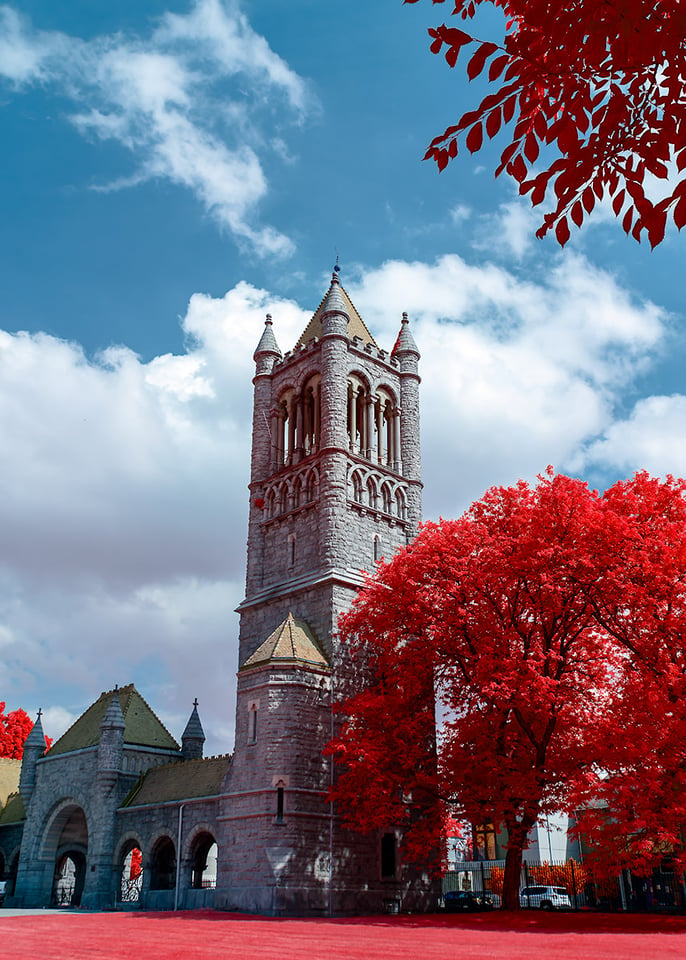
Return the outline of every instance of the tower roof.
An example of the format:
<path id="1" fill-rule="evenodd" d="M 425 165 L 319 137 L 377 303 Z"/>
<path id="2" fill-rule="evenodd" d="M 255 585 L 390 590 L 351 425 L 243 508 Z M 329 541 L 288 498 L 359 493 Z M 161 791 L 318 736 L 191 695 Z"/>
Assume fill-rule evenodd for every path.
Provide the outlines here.
<path id="1" fill-rule="evenodd" d="M 42 754 L 46 748 L 46 742 L 41 720 L 42 710 L 39 709 L 36 721 L 28 735 L 24 744 L 24 750 L 28 747 L 39 747 Z"/>
<path id="2" fill-rule="evenodd" d="M 189 739 L 205 741 L 204 731 L 200 720 L 197 708 L 199 702 L 195 699 L 192 712 L 182 735 L 182 741 Z"/>
<path id="3" fill-rule="evenodd" d="M 100 725 L 100 729 L 107 728 L 112 728 L 125 729 L 126 725 L 118 695 L 118 689 L 116 687 Z"/>
<path id="4" fill-rule="evenodd" d="M 130 684 L 117 690 L 104 692 L 75 722 L 49 750 L 47 756 L 51 757 L 60 754 L 97 745 L 100 737 L 100 728 L 113 698 L 116 694 L 125 723 L 124 744 L 147 746 L 179 751 L 179 746 L 134 686 Z"/>
<path id="5" fill-rule="evenodd" d="M 281 358 L 282 354 L 275 337 L 273 330 L 271 314 L 267 314 L 265 322 L 265 326 L 254 354 L 254 359 L 260 354 L 271 353 Z"/>
<path id="6" fill-rule="evenodd" d="M 329 667 L 329 663 L 319 647 L 308 625 L 305 621 L 295 619 L 290 611 L 288 616 L 243 664 L 241 670 L 272 662 L 290 663 L 297 662 L 323 667 Z"/>
<path id="7" fill-rule="evenodd" d="M 315 337 L 322 338 L 322 315 L 332 310 L 336 310 L 344 313 L 348 316 L 348 335 L 351 339 L 358 335 L 365 344 L 378 346 L 344 288 L 339 283 L 337 272 L 334 272 L 330 286 L 297 343 L 296 348 L 306 344 Z"/>
<path id="8" fill-rule="evenodd" d="M 402 316 L 401 328 L 391 354 L 396 355 L 403 353 L 413 353 L 419 358 L 420 354 L 410 328 L 409 321 L 407 313 L 403 313 Z"/>

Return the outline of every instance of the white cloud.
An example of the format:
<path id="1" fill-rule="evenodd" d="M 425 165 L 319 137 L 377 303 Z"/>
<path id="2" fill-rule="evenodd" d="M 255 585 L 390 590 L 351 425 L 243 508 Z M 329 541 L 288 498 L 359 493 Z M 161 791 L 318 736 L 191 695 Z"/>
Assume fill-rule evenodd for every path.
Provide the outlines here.
<path id="1" fill-rule="evenodd" d="M 0 333 L 0 638 L 0 691 L 10 691 L 26 709 L 49 705 L 44 728 L 52 736 L 104 689 L 134 681 L 178 738 L 184 727 L 194 696 L 198 696 L 210 752 L 229 750 L 237 650 L 237 606 L 243 586 L 254 350 L 269 311 L 281 350 L 292 348 L 325 289 L 325 277 L 307 309 L 242 281 L 221 298 L 193 295 L 183 324 L 188 349 L 179 356 L 165 354 L 145 363 L 126 347 L 112 348 L 90 361 L 78 345 L 42 335 Z M 422 355 L 422 424 L 427 516 L 456 515 L 490 485 L 533 476 L 551 462 L 561 469 L 579 459 L 611 469 L 630 467 L 630 450 L 650 468 L 685 472 L 679 441 L 685 398 L 648 398 L 626 423 L 615 419 L 620 399 L 664 337 L 665 317 L 653 304 L 635 301 L 608 275 L 579 257 L 561 256 L 539 280 L 488 264 L 478 268 L 453 255 L 432 263 L 388 262 L 345 285 L 380 345 L 391 348 L 406 308 Z"/>
<path id="2" fill-rule="evenodd" d="M 285 155 L 284 128 L 301 121 L 316 106 L 305 84 L 251 27 L 237 7 L 214 0 L 196 0 L 188 15 L 164 14 L 158 28 L 148 37 L 105 36 L 86 41 L 56 33 L 38 32 L 11 7 L 0 8 L 0 75 L 17 84 L 39 82 L 72 99 L 77 108 L 69 119 L 84 136 L 116 141 L 132 153 L 137 168 L 111 181 L 99 189 L 119 189 L 151 179 L 164 179 L 190 190 L 218 223 L 261 255 L 287 256 L 295 250 L 291 240 L 273 227 L 258 224 L 256 209 L 269 189 L 263 166 L 266 155 Z"/>
<path id="3" fill-rule="evenodd" d="M 610 466 L 628 475 L 640 469 L 645 469 L 657 476 L 673 475 L 686 477 L 686 446 L 683 441 L 686 428 L 686 396 L 680 395 L 647 397 L 637 402 L 628 418 L 611 423 L 602 437 L 590 444 L 588 450 L 579 456 L 579 466 L 595 465 Z"/>

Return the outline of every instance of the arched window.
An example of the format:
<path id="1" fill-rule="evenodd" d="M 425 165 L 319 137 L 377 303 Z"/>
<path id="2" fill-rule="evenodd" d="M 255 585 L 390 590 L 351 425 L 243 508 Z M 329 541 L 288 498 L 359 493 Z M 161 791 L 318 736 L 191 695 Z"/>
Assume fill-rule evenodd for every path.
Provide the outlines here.
<path id="1" fill-rule="evenodd" d="M 306 487 L 305 502 L 310 503 L 316 500 L 317 492 L 317 474 L 315 470 L 310 470 L 306 479 Z"/>
<path id="2" fill-rule="evenodd" d="M 120 879 L 120 900 L 125 903 L 132 902 L 138 902 L 142 888 L 143 878 L 142 855 L 141 848 L 135 841 L 131 841 L 124 849 L 122 860 Z"/>
<path id="3" fill-rule="evenodd" d="M 166 836 L 159 839 L 153 848 L 151 867 L 151 890 L 169 890 L 174 888 L 176 879 L 176 859 L 174 842 Z"/>
<path id="4" fill-rule="evenodd" d="M 275 516 L 275 493 L 273 489 L 270 489 L 267 495 L 266 500 L 266 504 L 265 515 L 266 519 L 270 519 Z"/>
<path id="5" fill-rule="evenodd" d="M 391 509 L 392 499 L 390 487 L 386 483 L 382 488 L 382 508 L 385 513 L 391 513 Z"/>
<path id="6" fill-rule="evenodd" d="M 255 743 L 257 739 L 257 727 L 258 703 L 252 703 L 249 708 L 248 717 L 248 743 Z"/>
<path id="7" fill-rule="evenodd" d="M 367 493 L 368 503 L 371 508 L 376 509 L 377 507 L 377 493 L 376 486 L 374 480 L 370 477 L 367 482 Z"/>
<path id="8" fill-rule="evenodd" d="M 295 534 L 290 534 L 288 537 L 288 565 L 293 566 L 295 562 L 296 556 L 296 538 Z"/>
<path id="9" fill-rule="evenodd" d="M 374 561 L 377 562 L 381 559 L 381 544 L 379 536 L 375 535 L 374 537 L 373 546 Z"/>
<path id="10" fill-rule="evenodd" d="M 283 781 L 279 781 L 277 785 L 276 808 L 276 815 L 275 819 L 277 823 L 284 823 L 284 817 L 285 787 Z"/>
<path id="11" fill-rule="evenodd" d="M 303 410 L 303 441 L 297 445 L 302 446 L 303 454 L 307 456 L 315 452 L 319 448 L 320 420 L 320 379 L 317 375 L 308 380 L 304 387 L 302 396 Z"/>
<path id="12" fill-rule="evenodd" d="M 362 456 L 368 456 L 371 440 L 371 431 L 373 427 L 373 415 L 372 402 L 368 388 L 359 376 L 352 375 L 348 381 L 348 399 L 347 430 L 350 450 Z"/>
<path id="13" fill-rule="evenodd" d="M 402 519 L 406 519 L 406 503 L 404 495 L 402 490 L 398 489 L 396 495 L 396 512 L 398 517 Z"/>
<path id="14" fill-rule="evenodd" d="M 285 482 L 280 485 L 279 489 L 278 510 L 280 514 L 287 512 L 288 506 L 288 486 Z"/>
<path id="15" fill-rule="evenodd" d="M 292 501 L 292 505 L 294 509 L 298 507 L 302 504 L 302 478 L 297 476 L 293 484 Z"/>
<path id="16" fill-rule="evenodd" d="M 362 503 L 362 482 L 360 474 L 357 472 L 352 473 L 352 498 L 355 502 Z"/>

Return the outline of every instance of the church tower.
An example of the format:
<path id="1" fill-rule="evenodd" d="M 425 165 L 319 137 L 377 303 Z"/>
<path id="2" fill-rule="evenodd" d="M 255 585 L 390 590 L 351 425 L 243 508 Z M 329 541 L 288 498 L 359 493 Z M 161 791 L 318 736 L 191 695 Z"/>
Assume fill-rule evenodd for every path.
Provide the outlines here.
<path id="1" fill-rule="evenodd" d="M 341 284 L 336 267 L 328 290 L 294 348 L 282 355 L 269 314 L 255 354 L 254 399 L 246 593 L 241 604 L 235 752 L 225 787 L 223 848 L 228 854 L 219 868 L 216 906 L 273 913 L 374 912 L 398 901 L 404 877 L 381 842 L 344 833 L 324 796 L 332 775 L 330 760 L 321 754 L 333 730 L 332 702 L 336 697 L 336 622 L 379 559 L 389 558 L 415 536 L 421 517 L 421 466 L 419 446 L 418 352 L 405 314 L 393 351 L 380 349 Z"/>

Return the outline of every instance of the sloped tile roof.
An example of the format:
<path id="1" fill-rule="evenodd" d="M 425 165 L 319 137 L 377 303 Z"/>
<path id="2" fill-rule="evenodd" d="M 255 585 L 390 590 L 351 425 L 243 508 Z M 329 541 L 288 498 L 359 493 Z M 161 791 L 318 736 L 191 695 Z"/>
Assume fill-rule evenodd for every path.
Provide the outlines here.
<path id="1" fill-rule="evenodd" d="M 348 335 L 351 340 L 358 335 L 365 344 L 377 345 L 375 341 L 344 288 L 335 281 L 346 312 L 349 318 L 348 327 Z M 301 346 L 306 344 L 314 338 L 322 338 L 322 326 L 321 317 L 330 294 L 332 288 L 328 289 L 296 345 L 296 349 Z"/>
<path id="2" fill-rule="evenodd" d="M 247 669 L 271 662 L 299 662 L 324 667 L 329 667 L 328 661 L 318 645 L 306 621 L 295 619 L 290 611 L 288 616 L 243 664 L 241 670 Z"/>
<path id="3" fill-rule="evenodd" d="M 135 688 L 132 683 L 117 690 L 122 713 L 125 721 L 124 743 L 128 744 L 165 749 L 180 749 L 178 744 L 164 726 L 144 699 Z M 74 723 L 46 754 L 48 758 L 71 751 L 93 746 L 99 742 L 100 726 L 115 691 L 111 690 L 103 693 Z"/>
<path id="4" fill-rule="evenodd" d="M 0 825 L 16 823 L 25 820 L 26 816 L 24 805 L 21 797 L 18 793 L 14 793 L 9 796 L 5 805 L 0 812 Z"/>
<path id="5" fill-rule="evenodd" d="M 121 806 L 126 808 L 150 804 L 184 800 L 198 797 L 215 796 L 221 792 L 221 786 L 231 761 L 230 754 L 217 757 L 176 762 L 149 769 L 125 799 Z"/>

